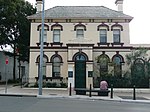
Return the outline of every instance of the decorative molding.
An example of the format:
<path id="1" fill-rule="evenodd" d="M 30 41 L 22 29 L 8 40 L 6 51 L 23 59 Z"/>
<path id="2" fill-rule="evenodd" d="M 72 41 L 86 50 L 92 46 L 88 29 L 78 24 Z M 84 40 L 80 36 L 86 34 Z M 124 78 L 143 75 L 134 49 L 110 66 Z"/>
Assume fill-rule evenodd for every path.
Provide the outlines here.
<path id="1" fill-rule="evenodd" d="M 115 45 L 121 45 L 122 48 L 124 44 L 125 43 L 117 43 L 113 42 L 115 43 L 111 43 L 112 47 Z"/>
<path id="2" fill-rule="evenodd" d="M 119 54 L 119 51 L 116 51 L 116 53 L 112 58 L 112 63 L 115 57 L 119 57 L 121 59 L 121 63 L 125 63 L 123 56 Z"/>
<path id="3" fill-rule="evenodd" d="M 58 46 L 62 47 L 63 43 L 57 42 L 53 42 L 55 43 L 50 43 L 51 46 L 60 45 Z"/>
<path id="4" fill-rule="evenodd" d="M 77 27 L 84 27 L 84 31 L 86 31 L 86 26 L 80 22 L 80 23 L 74 26 L 74 31 L 78 30 L 77 29 Z"/>
<path id="5" fill-rule="evenodd" d="M 101 30 L 100 29 L 100 27 L 106 27 L 109 32 L 109 26 L 103 22 L 101 22 L 103 23 L 97 26 L 97 31 Z"/>
<path id="6" fill-rule="evenodd" d="M 113 31 L 113 27 L 120 27 L 121 31 L 123 31 L 123 26 L 117 23 L 115 23 L 115 24 L 111 26 L 111 31 Z"/>
<path id="7" fill-rule="evenodd" d="M 54 27 L 60 27 L 61 31 L 63 31 L 63 26 L 57 23 L 53 24 L 51 27 L 51 31 L 55 30 L 54 29 Z"/>
<path id="8" fill-rule="evenodd" d="M 93 47 L 95 45 L 93 44 L 66 44 L 67 46 L 76 47 L 80 46 L 81 47 L 85 47 L 89 46 Z"/>
<path id="9" fill-rule="evenodd" d="M 37 31 L 39 31 L 42 26 L 42 24 L 40 24 L 39 26 L 38 24 Z M 48 32 L 49 30 L 49 25 L 45 24 L 44 23 L 44 27 L 48 28 L 47 29 Z"/>
<path id="10" fill-rule="evenodd" d="M 48 57 L 46 56 L 48 55 L 43 54 L 43 58 L 46 58 L 47 59 L 46 63 L 50 62 L 49 61 Z M 36 62 L 34 63 L 39 63 L 40 59 L 40 55 L 36 58 Z"/>
<path id="11" fill-rule="evenodd" d="M 48 47 L 49 43 L 46 42 L 42 43 Z M 36 43 L 38 47 L 39 45 L 40 47 L 40 43 Z"/>
<path id="12" fill-rule="evenodd" d="M 51 56 L 50 61 L 51 62 L 53 62 L 53 60 L 56 56 L 57 57 L 60 59 L 60 63 L 63 63 L 63 59 L 62 58 L 58 53 L 58 51 L 55 51 L 55 54 Z"/>
<path id="13" fill-rule="evenodd" d="M 101 43 L 97 43 L 99 47 L 100 46 L 103 45 L 101 46 L 106 45 L 108 47 L 109 47 L 110 43 L 103 43 L 99 42 Z"/>

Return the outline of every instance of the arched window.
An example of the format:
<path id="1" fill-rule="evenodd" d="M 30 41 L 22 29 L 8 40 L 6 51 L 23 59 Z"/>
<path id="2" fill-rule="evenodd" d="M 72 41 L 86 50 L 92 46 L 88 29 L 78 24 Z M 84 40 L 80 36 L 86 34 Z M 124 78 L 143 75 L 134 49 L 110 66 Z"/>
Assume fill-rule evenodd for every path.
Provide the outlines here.
<path id="1" fill-rule="evenodd" d="M 80 54 L 78 55 L 77 55 L 75 59 L 77 60 L 75 61 L 85 61 L 86 59 L 84 55 Z"/>
<path id="2" fill-rule="evenodd" d="M 120 40 L 121 37 L 120 34 L 120 29 L 113 29 L 113 42 L 116 43 L 120 43 L 121 38 Z"/>
<path id="3" fill-rule="evenodd" d="M 84 31 L 86 31 L 86 26 L 80 23 L 74 26 L 74 31 L 76 31 L 76 38 L 84 38 Z"/>
<path id="4" fill-rule="evenodd" d="M 51 57 L 52 67 L 52 77 L 60 77 L 61 75 L 61 67 L 62 59 L 60 55 L 56 54 Z"/>
<path id="5" fill-rule="evenodd" d="M 103 77 L 104 76 L 108 74 L 108 64 L 110 61 L 109 57 L 107 56 L 109 55 L 103 54 L 99 56 L 97 62 L 97 63 L 99 66 L 100 75 Z"/>
<path id="6" fill-rule="evenodd" d="M 149 85 L 149 81 L 147 76 L 146 78 L 145 65 L 145 60 L 142 59 L 142 58 L 139 58 L 135 59 L 135 60 L 133 64 L 132 71 L 132 81 L 135 86 L 136 84 L 136 87 L 148 87 Z"/>
<path id="7" fill-rule="evenodd" d="M 60 63 L 61 65 L 59 57 L 54 57 L 53 60 L 52 66 L 52 70 L 53 74 L 52 72 L 53 77 L 60 77 Z"/>
<path id="8" fill-rule="evenodd" d="M 78 52 L 74 55 L 72 60 L 75 61 L 88 61 L 88 57 L 84 52 L 80 51 Z"/>
<path id="9" fill-rule="evenodd" d="M 44 25 L 44 31 L 43 42 L 47 43 L 45 42 L 47 42 L 47 31 L 49 31 L 49 26 L 45 24 Z M 37 29 L 39 32 L 39 44 L 41 40 L 42 29 L 41 31 L 42 28 L 42 25 L 40 25 L 42 24 L 38 25 Z"/>
<path id="10" fill-rule="evenodd" d="M 101 29 L 99 30 L 100 36 L 100 43 L 107 43 L 107 30 L 105 29 Z"/>
<path id="11" fill-rule="evenodd" d="M 145 61 L 143 59 L 139 58 L 137 58 L 134 62 L 134 71 L 136 76 L 140 76 L 144 77 L 145 75 L 145 71 L 144 67 Z"/>
<path id="12" fill-rule="evenodd" d="M 42 75 L 45 76 L 46 76 L 46 65 L 48 64 L 46 64 L 48 61 L 48 57 L 45 55 L 43 55 L 43 68 Z M 38 76 L 40 73 L 40 56 L 37 57 L 38 69 Z"/>
<path id="13" fill-rule="evenodd" d="M 63 30 L 63 26 L 57 23 L 55 25 L 54 23 L 51 27 L 51 31 L 53 31 L 53 42 L 56 43 L 60 43 L 61 35 L 61 31 Z"/>
<path id="14" fill-rule="evenodd" d="M 117 23 L 111 26 L 111 31 L 113 31 L 113 42 L 116 43 L 121 43 L 121 31 L 123 31 L 123 26 Z"/>
<path id="15" fill-rule="evenodd" d="M 122 63 L 124 63 L 124 60 L 122 56 L 118 54 L 117 54 L 113 56 L 112 61 L 114 65 L 114 76 L 121 77 L 122 77 Z"/>

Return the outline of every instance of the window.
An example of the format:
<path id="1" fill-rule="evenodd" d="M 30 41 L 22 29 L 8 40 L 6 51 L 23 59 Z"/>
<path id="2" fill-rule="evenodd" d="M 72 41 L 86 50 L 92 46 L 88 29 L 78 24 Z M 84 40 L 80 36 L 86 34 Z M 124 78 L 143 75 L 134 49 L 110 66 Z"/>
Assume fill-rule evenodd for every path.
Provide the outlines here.
<path id="1" fill-rule="evenodd" d="M 76 32 L 76 37 L 79 38 L 83 38 L 84 36 L 84 30 L 82 29 L 77 29 Z"/>
<path id="2" fill-rule="evenodd" d="M 85 61 L 86 59 L 86 57 L 84 55 L 80 54 L 76 56 L 76 60 L 79 61 L 80 60 L 81 61 Z"/>
<path id="3" fill-rule="evenodd" d="M 53 75 L 52 73 L 53 77 L 60 77 L 60 66 L 61 62 L 60 58 L 56 56 L 56 57 L 53 58 L 53 63 L 52 67 Z"/>
<path id="4" fill-rule="evenodd" d="M 47 42 L 47 30 L 45 28 L 44 31 L 43 42 Z M 40 38 L 39 37 L 39 42 L 41 42 L 41 38 L 42 30 L 40 28 L 40 32 L 39 36 Z"/>
<path id="5" fill-rule="evenodd" d="M 60 29 L 54 29 L 53 32 L 53 42 L 60 42 Z"/>
<path id="6" fill-rule="evenodd" d="M 100 29 L 100 43 L 107 43 L 107 33 L 106 29 Z"/>
<path id="7" fill-rule="evenodd" d="M 121 77 L 122 75 L 122 63 L 121 65 L 122 60 L 120 56 L 119 55 L 117 56 L 118 55 L 114 56 L 113 60 L 114 66 L 114 75 L 117 76 Z"/>
<path id="8" fill-rule="evenodd" d="M 46 65 L 47 67 L 46 62 L 48 62 L 48 57 L 45 55 L 43 55 L 43 68 L 42 75 L 45 76 L 46 76 Z M 40 73 L 40 55 L 39 55 L 36 60 L 37 62 L 35 63 L 38 63 L 38 76 Z"/>
<path id="9" fill-rule="evenodd" d="M 113 29 L 113 37 L 114 43 L 120 43 L 120 30 L 118 29 Z"/>
<path id="10" fill-rule="evenodd" d="M 110 61 L 109 57 L 105 54 L 103 54 L 98 57 L 98 62 L 97 62 L 99 66 L 100 73 L 101 77 L 106 76 L 108 73 L 108 64 Z"/>
<path id="11" fill-rule="evenodd" d="M 43 76 L 46 76 L 46 66 L 47 58 L 43 57 Z"/>

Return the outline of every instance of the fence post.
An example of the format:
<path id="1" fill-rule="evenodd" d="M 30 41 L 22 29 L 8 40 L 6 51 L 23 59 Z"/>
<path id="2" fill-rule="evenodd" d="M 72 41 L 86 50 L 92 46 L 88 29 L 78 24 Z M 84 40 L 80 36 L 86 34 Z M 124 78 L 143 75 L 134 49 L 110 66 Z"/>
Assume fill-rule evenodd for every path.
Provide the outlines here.
<path id="1" fill-rule="evenodd" d="M 91 97 L 91 83 L 90 86 L 89 97 Z"/>
<path id="2" fill-rule="evenodd" d="M 111 84 L 111 99 L 113 99 L 113 84 Z"/>
<path id="3" fill-rule="evenodd" d="M 71 84 L 70 82 L 69 92 L 69 96 L 71 96 Z"/>
<path id="4" fill-rule="evenodd" d="M 133 100 L 136 100 L 136 96 L 135 85 L 133 87 Z"/>

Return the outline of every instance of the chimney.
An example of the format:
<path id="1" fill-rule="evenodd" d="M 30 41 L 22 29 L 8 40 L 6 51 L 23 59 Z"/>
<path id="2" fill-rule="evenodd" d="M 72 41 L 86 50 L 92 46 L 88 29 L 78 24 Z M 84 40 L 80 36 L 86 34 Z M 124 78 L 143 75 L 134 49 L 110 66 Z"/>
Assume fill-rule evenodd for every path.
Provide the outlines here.
<path id="1" fill-rule="evenodd" d="M 42 11 L 42 0 L 36 0 L 36 3 L 37 13 Z"/>
<path id="2" fill-rule="evenodd" d="M 118 9 L 118 11 L 123 13 L 123 0 L 116 0 L 115 4 L 117 5 Z"/>

